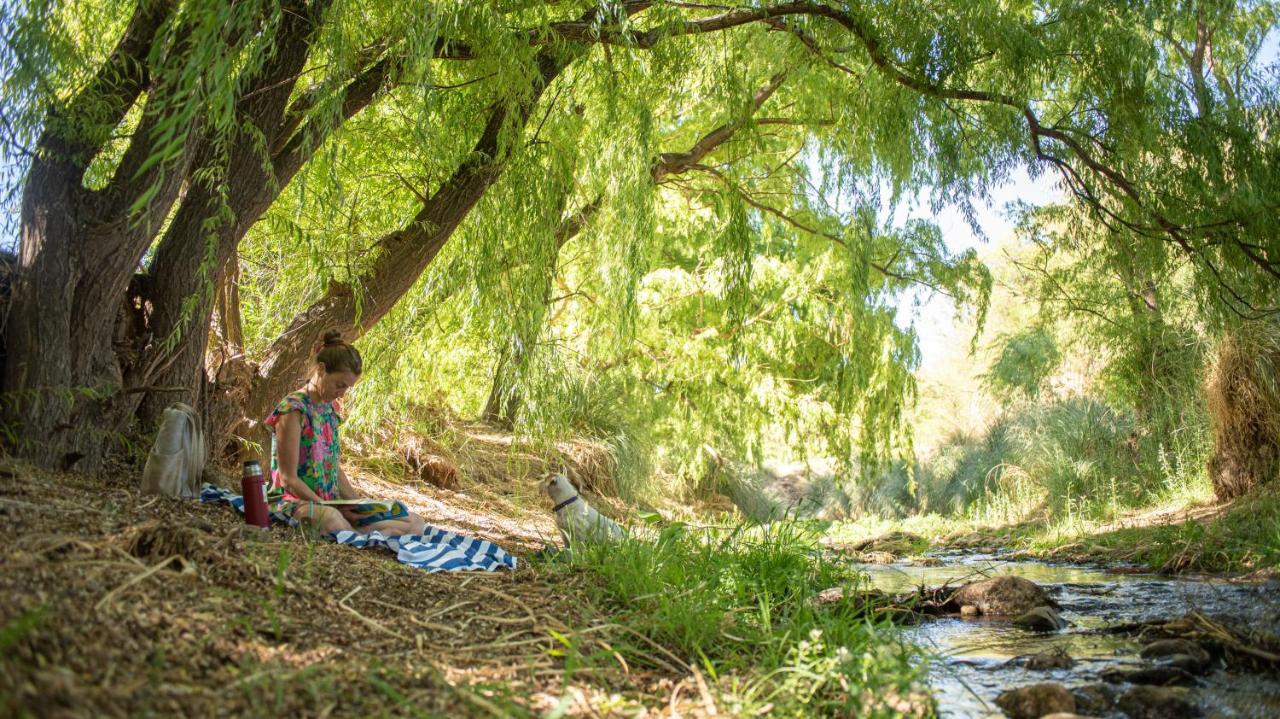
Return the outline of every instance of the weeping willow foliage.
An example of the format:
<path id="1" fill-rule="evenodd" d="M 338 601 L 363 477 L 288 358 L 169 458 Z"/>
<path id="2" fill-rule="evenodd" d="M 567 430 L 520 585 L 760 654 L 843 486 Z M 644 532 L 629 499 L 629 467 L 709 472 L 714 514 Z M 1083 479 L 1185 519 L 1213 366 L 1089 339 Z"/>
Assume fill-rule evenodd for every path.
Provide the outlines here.
<path id="1" fill-rule="evenodd" d="M 1066 97 L 1085 96 L 1093 103 L 1078 105 L 1082 135 L 1107 148 L 1111 169 L 1127 176 L 1150 211 L 1142 218 L 1132 197 L 1118 196 L 1023 212 L 1028 228 L 1048 254 L 1072 252 L 1073 262 L 1056 262 L 1057 270 L 1046 275 L 1045 290 L 1084 307 L 1100 322 L 1095 335 L 1123 343 L 1125 335 L 1161 333 L 1166 309 L 1176 325 L 1178 317 L 1222 329 L 1277 312 L 1277 208 L 1280 203 L 1280 149 L 1274 132 L 1280 117 L 1280 67 L 1257 62 L 1266 36 L 1276 26 L 1280 11 L 1274 3 L 1214 3 L 1181 4 L 1183 12 L 1166 14 L 1154 6 L 1134 10 L 1132 31 L 1110 30 L 1097 67 L 1072 79 Z M 1116 313 L 1145 315 L 1143 322 L 1114 324 Z M 1090 191 L 1068 174 L 1068 188 L 1084 196 Z"/>
<path id="2" fill-rule="evenodd" d="M 139 123 L 141 105 L 134 105 L 119 127 L 113 120 L 113 106 L 107 97 L 78 96 L 85 108 L 70 107 L 78 91 L 89 85 L 112 51 L 111 40 L 121 36 L 133 12 L 133 2 L 49 2 L 33 0 L 5 12 L 4 47 L 0 63 L 5 78 L 0 93 L 5 109 L 4 159 L 23 168 L 41 132 L 52 129 L 70 140 L 63 149 L 69 154 L 107 142 L 106 148 L 94 157 L 85 180 L 87 187 L 102 186 L 111 178 L 123 154 L 124 141 Z M 241 81 L 258 69 L 271 50 L 265 37 L 280 20 L 280 8 L 269 2 L 182 4 L 167 15 L 157 34 L 180 38 L 167 54 L 149 58 L 160 91 L 146 105 L 148 113 L 164 118 L 152 127 L 148 157 L 135 171 L 139 175 L 178 156 L 196 128 L 207 129 L 212 137 L 224 140 L 238 122 L 231 104 Z M 154 198 L 160 179 L 135 202 L 138 211 Z M 19 187 L 20 172 L 6 178 L 11 193 Z M 207 173 L 197 180 L 213 185 L 224 179 Z"/>
<path id="3" fill-rule="evenodd" d="M 1164 17 L 1147 16 L 1141 31 L 1107 54 L 1130 53 L 1145 60 L 1109 82 L 1102 76 L 1080 78 L 1097 95 L 1114 98 L 1103 137 L 1140 138 L 1141 142 L 1116 143 L 1114 166 L 1152 188 L 1149 196 L 1166 218 L 1187 230 L 1164 236 L 1108 207 L 1077 203 L 1022 209 L 1022 229 L 1036 249 L 1021 267 L 1030 287 L 1035 287 L 1045 314 L 1070 317 L 1073 343 L 1092 348 L 1110 358 L 1100 387 L 1112 403 L 1135 410 L 1141 427 L 1163 442 L 1175 429 L 1192 427 L 1203 433 L 1206 420 L 1201 386 L 1208 347 L 1219 337 L 1276 312 L 1276 285 L 1253 274 L 1262 259 L 1265 267 L 1277 257 L 1275 213 L 1280 196 L 1280 148 L 1273 133 L 1280 109 L 1276 92 L 1280 68 L 1257 63 L 1266 34 L 1275 27 L 1278 10 L 1273 3 L 1207 3 L 1191 6 L 1192 12 Z M 1139 55 L 1137 41 L 1144 36 L 1150 43 Z"/>
<path id="4" fill-rule="evenodd" d="M 1026 127 L 1008 108 L 931 100 L 851 57 L 833 66 L 783 32 L 746 28 L 714 38 L 675 38 L 645 53 L 596 48 L 556 80 L 515 145 L 504 175 L 395 313 L 371 332 L 366 344 L 394 346 L 368 393 L 389 407 L 440 386 L 457 406 L 478 412 L 496 371 L 522 400 L 520 428 L 536 436 L 601 427 L 641 427 L 660 452 L 685 463 L 704 442 L 756 458 L 785 444 L 799 451 L 865 458 L 904 447 L 900 411 L 913 394 L 914 339 L 892 321 L 901 289 L 920 281 L 982 307 L 988 279 L 972 257 L 949 258 L 937 230 L 921 224 L 896 230 L 877 225 L 874 212 L 910 192 L 929 187 L 935 201 L 968 205 L 1025 161 Z M 1027 14 L 967 5 L 953 8 L 885 9 L 883 17 L 868 17 L 901 63 L 939 84 L 1001 88 L 1010 95 L 1043 98 L 1037 110 L 1071 112 L 1083 102 L 1157 122 L 1121 102 L 1150 102 L 1138 92 L 1119 97 L 1103 66 L 1072 63 L 1067 73 L 1057 58 L 1083 50 L 1112 64 L 1150 56 L 1153 16 L 1136 33 L 1111 11 L 1074 6 Z M 494 97 L 428 90 L 399 92 L 346 127 L 326 155 L 374 172 L 343 177 L 335 166 L 308 176 L 333 197 L 324 205 L 350 208 L 342 193 L 363 192 L 361 223 L 405 215 L 393 203 L 413 204 L 405 186 L 430 187 L 432 166 L 454 167 L 447 135 L 468 129 L 463 119 Z M 732 142 L 716 151 L 700 170 L 654 188 L 649 161 L 665 152 L 683 152 L 712 127 L 741 124 Z M 356 234 L 353 223 L 321 218 L 309 236 L 325 235 L 326 276 L 355 276 L 332 261 L 334 240 Z M 847 32 L 826 22 L 800 20 L 791 25 L 827 48 L 848 42 Z M 559 246 L 562 224 L 583 207 L 600 207 L 580 233 Z M 769 77 L 786 72 L 782 87 L 759 112 L 748 100 Z M 316 214 L 294 204 L 274 212 L 264 228 Z M 658 7 L 649 21 L 679 15 L 675 8 Z M 390 228 L 376 224 L 361 233 L 368 240 Z M 456 85 L 484 73 L 435 80 Z M 1168 258 L 1169 242 L 1147 241 Z M 794 124 L 756 124 L 758 116 Z M 296 292 L 317 291 L 309 277 Z M 515 75 L 506 65 L 484 71 Z M 347 252 L 368 251 L 356 241 Z"/>
<path id="5" fill-rule="evenodd" d="M 496 177 L 388 316 L 356 323 L 372 368 L 355 406 L 357 422 L 376 422 L 416 402 L 441 400 L 475 414 L 494 392 L 517 411 L 516 431 L 533 438 L 585 431 L 645 439 L 662 462 L 686 467 L 704 443 L 754 459 L 767 453 L 830 454 L 849 464 L 885 459 L 911 446 L 901 413 L 914 394 L 915 337 L 894 320 L 904 290 L 925 285 L 983 314 L 991 280 L 972 254 L 950 255 L 938 229 L 921 222 L 896 227 L 880 219 L 914 196 L 968 211 L 1019 168 L 1057 173 L 1075 196 L 1058 241 L 1106 248 L 1081 260 L 1123 257 L 1137 280 L 1179 274 L 1213 323 L 1276 306 L 1276 80 L 1253 61 L 1262 38 L 1277 18 L 1267 2 L 802 2 L 694 4 L 671 2 L 442 2 L 334 0 L 321 5 L 292 94 L 314 153 L 239 245 L 246 352 L 259 356 L 277 345 L 291 322 L 337 286 L 360 297 L 386 241 L 462 169 L 482 167 Z M 275 53 L 272 30 L 290 16 L 278 2 L 176 2 L 161 31 L 174 36 L 163 57 L 148 58 L 157 116 L 148 164 L 166 168 L 195 131 L 207 135 L 216 161 L 244 126 L 234 104 L 240 89 Z M 134 4 L 101 0 L 56 3 L 32 0 L 5 26 L 5 152 L 14 161 L 101 64 Z M 123 138 L 146 121 L 135 112 L 69 134 L 121 138 L 99 154 L 87 182 L 106 182 L 119 164 Z M 387 68 L 373 102 L 349 118 L 344 109 L 347 83 L 380 62 Z M 188 178 L 223 197 L 228 181 L 215 160 Z M 496 151 L 482 158 L 471 151 L 490 117 L 503 119 Z"/>
<path id="6" fill-rule="evenodd" d="M 972 254 L 950 257 L 936 228 L 919 222 L 897 229 L 877 224 L 874 186 L 878 156 L 916 153 L 896 132 L 863 139 L 882 151 L 870 153 L 838 123 L 841 102 L 860 95 L 825 78 L 811 52 L 788 36 L 761 28 L 716 40 L 677 39 L 648 54 L 596 48 L 549 87 L 524 134 L 513 144 L 501 178 L 395 311 L 365 335 L 370 370 L 354 404 L 370 422 L 437 396 L 468 413 L 478 413 L 498 372 L 506 394 L 520 397 L 518 432 L 531 439 L 587 432 L 620 443 L 644 442 L 655 458 L 678 470 L 692 464 L 703 444 L 756 460 L 767 454 L 829 454 L 847 459 L 882 457 L 910 446 L 900 413 L 913 396 L 914 334 L 894 323 L 899 292 L 921 282 L 981 308 L 990 280 Z M 368 247 L 414 204 L 415 188 L 432 184 L 431 166 L 453 167 L 458 159 L 438 154 L 478 108 L 466 95 L 448 93 L 428 104 L 429 121 L 415 114 L 420 94 L 406 89 L 347 124 L 251 236 L 245 248 L 255 341 L 266 342 L 288 321 L 290 304 L 303 305 L 324 290 L 317 277 L 347 282 L 376 248 Z M 654 164 L 690 148 L 717 127 L 735 127 L 734 136 L 692 169 L 654 186 Z M 759 109 L 752 95 L 781 75 L 780 89 Z M 568 234 L 564 226 L 585 215 L 580 227 Z"/>

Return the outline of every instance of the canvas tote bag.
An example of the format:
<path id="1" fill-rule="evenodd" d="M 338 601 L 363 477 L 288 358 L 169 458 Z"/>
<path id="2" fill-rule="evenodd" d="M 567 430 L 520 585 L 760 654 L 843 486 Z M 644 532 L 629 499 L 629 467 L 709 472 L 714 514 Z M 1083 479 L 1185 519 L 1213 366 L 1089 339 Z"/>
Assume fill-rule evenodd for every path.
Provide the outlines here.
<path id="1" fill-rule="evenodd" d="M 205 462 L 204 441 L 199 418 L 194 409 L 183 403 L 175 403 L 164 411 L 160 427 L 144 468 L 142 480 L 142 491 L 178 497 L 193 498 L 198 497 Z"/>

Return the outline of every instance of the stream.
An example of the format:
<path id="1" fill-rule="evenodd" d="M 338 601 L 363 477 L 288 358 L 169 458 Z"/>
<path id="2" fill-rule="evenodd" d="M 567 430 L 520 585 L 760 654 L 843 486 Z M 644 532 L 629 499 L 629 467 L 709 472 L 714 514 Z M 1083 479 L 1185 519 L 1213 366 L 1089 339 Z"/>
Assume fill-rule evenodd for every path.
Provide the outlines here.
<path id="1" fill-rule="evenodd" d="M 1155 619 L 1174 619 L 1192 610 L 1244 619 L 1254 626 L 1280 627 L 1280 583 L 1251 584 L 1199 578 L 1187 579 L 1108 571 L 1103 569 L 1004 559 L 997 555 L 937 554 L 943 564 L 930 567 L 902 563 L 860 566 L 877 588 L 893 593 L 909 591 L 921 585 L 938 586 L 950 581 L 952 585 L 1009 573 L 1043 586 L 1060 606 L 1060 614 L 1073 625 L 1055 633 L 1037 633 L 1014 627 L 1007 618 L 932 618 L 904 630 L 905 637 L 932 655 L 928 678 L 942 718 L 1004 717 L 994 700 L 1004 690 L 1042 682 L 1057 682 L 1070 689 L 1103 682 L 1100 673 L 1107 669 L 1142 666 L 1137 640 L 1095 631 L 1116 624 Z M 1280 718 L 1280 677 L 1273 675 L 1239 674 L 1217 669 L 1199 679 L 1192 695 L 1205 717 Z M 1070 669 L 1033 670 L 1008 663 L 1010 659 L 1056 649 L 1064 649 L 1076 662 Z M 1100 714 L 1079 711 L 1092 716 L 1123 717 L 1118 711 Z"/>

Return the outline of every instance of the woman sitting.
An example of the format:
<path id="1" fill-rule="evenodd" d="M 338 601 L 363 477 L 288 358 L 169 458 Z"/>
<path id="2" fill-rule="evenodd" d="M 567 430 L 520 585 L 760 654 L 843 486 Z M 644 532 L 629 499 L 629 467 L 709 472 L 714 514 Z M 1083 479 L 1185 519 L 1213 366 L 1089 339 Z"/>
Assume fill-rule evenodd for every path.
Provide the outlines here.
<path id="1" fill-rule="evenodd" d="M 359 379 L 362 371 L 362 360 L 358 350 L 342 340 L 339 331 L 329 331 L 316 351 L 314 368 L 305 386 L 285 397 L 265 422 L 272 433 L 271 469 L 271 498 L 277 501 L 276 509 L 289 513 L 295 520 L 309 524 L 324 533 L 353 530 L 363 533 L 378 531 L 388 535 L 421 534 L 424 526 L 422 518 L 408 512 L 403 503 L 395 501 L 390 511 L 359 512 L 355 507 L 336 507 L 318 503 L 329 500 L 363 498 L 354 490 L 340 465 L 339 425 L 342 421 L 340 399 Z"/>

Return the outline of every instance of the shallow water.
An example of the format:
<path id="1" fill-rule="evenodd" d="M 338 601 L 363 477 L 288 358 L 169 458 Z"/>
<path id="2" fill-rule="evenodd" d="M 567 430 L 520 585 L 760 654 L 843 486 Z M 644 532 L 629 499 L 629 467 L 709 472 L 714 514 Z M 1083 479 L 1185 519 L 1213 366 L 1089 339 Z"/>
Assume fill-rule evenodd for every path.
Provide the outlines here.
<path id="1" fill-rule="evenodd" d="M 943 566 L 871 565 L 863 567 L 876 587 L 889 592 L 907 591 L 922 585 L 958 584 L 991 576 L 1016 575 L 1042 585 L 1061 606 L 1059 613 L 1073 625 L 1058 633 L 1038 634 L 1013 627 L 1008 620 L 977 618 L 939 618 L 905 629 L 908 638 L 935 656 L 930 667 L 930 681 L 942 718 L 1003 717 L 994 700 L 1003 690 L 1045 681 L 1059 682 L 1070 688 L 1099 682 L 1102 669 L 1139 664 L 1139 644 L 1132 639 L 1096 633 L 1097 629 L 1121 623 L 1182 616 L 1192 609 L 1246 619 L 1260 626 L 1280 627 L 1280 583 L 1248 584 L 1212 579 L 1174 579 L 1151 574 L 1117 573 L 1095 568 L 1006 560 L 994 555 L 940 555 Z M 1219 671 L 1201 679 L 1194 693 L 1206 717 L 1244 717 L 1262 719 L 1280 718 L 1280 677 L 1236 674 Z M 1006 663 L 1012 658 L 1050 651 L 1059 646 L 1077 661 L 1071 669 L 1031 670 Z"/>

